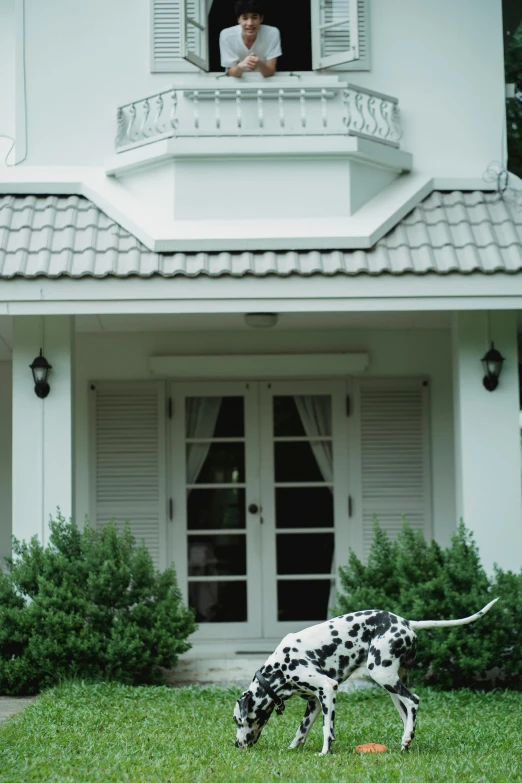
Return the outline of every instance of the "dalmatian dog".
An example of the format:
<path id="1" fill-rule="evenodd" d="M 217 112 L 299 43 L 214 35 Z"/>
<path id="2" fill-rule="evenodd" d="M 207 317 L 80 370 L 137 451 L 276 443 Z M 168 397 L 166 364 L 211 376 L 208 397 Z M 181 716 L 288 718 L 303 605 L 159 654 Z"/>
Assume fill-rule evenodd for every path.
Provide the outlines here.
<path id="1" fill-rule="evenodd" d="M 244 692 L 235 705 L 234 718 L 237 728 L 235 746 L 244 749 L 255 744 L 274 709 L 281 715 L 285 708 L 285 701 L 294 695 L 299 695 L 307 701 L 305 713 L 290 748 L 303 745 L 314 722 L 321 712 L 323 719 L 323 744 L 320 756 L 327 754 L 335 738 L 334 729 L 336 698 L 338 685 L 356 672 L 363 672 L 388 691 L 403 723 L 402 750 L 407 750 L 414 737 L 419 698 L 406 687 L 407 676 L 414 662 L 417 643 L 416 630 L 459 626 L 474 622 L 485 614 L 498 599 L 494 599 L 474 615 L 462 619 L 435 621 L 409 621 L 388 611 L 372 610 L 360 611 L 340 616 L 286 636 L 260 669 L 256 672 L 248 690 Z"/>

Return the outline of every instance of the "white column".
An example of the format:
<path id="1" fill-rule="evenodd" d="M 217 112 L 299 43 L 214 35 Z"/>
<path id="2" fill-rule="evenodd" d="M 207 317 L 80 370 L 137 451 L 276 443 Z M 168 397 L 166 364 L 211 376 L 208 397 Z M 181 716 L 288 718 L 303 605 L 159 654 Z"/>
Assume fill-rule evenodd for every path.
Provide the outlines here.
<path id="1" fill-rule="evenodd" d="M 74 357 L 74 318 L 67 316 L 14 316 L 13 321 L 13 461 L 12 503 L 13 513 L 13 534 L 16 538 L 27 540 L 36 534 L 42 543 L 47 543 L 49 516 L 55 516 L 58 506 L 67 519 L 73 514 L 73 379 Z M 50 393 L 44 400 L 35 395 L 30 365 L 41 349 L 52 368 L 48 378 Z"/>
<path id="2" fill-rule="evenodd" d="M 522 500 L 516 314 L 510 311 L 488 312 L 461 312 L 453 315 L 453 347 L 457 516 L 473 532 L 484 567 L 490 573 L 495 562 L 504 569 L 519 570 L 522 565 Z M 489 348 L 492 339 L 505 360 L 497 390 L 488 392 L 482 384 L 484 373 L 480 360 Z"/>

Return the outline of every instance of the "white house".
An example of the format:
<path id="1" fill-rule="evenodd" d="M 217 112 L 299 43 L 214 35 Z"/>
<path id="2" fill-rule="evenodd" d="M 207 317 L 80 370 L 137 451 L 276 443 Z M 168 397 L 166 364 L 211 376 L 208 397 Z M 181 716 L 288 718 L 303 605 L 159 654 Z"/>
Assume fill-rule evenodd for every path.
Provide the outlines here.
<path id="1" fill-rule="evenodd" d="M 0 129 L 3 164 L 0 170 L 0 554 L 9 555 L 11 537 L 47 539 L 49 518 L 58 508 L 79 522 L 129 521 L 137 538 L 144 538 L 159 568 L 174 561 L 183 592 L 201 621 L 194 649 L 228 654 L 269 649 L 283 633 L 326 617 L 338 566 L 346 563 L 350 547 L 363 557 L 370 546 L 373 514 L 394 535 L 404 514 L 415 527 L 446 546 L 460 517 L 473 530 L 485 566 L 522 567 L 522 509 L 517 340 L 522 302 L 522 211 L 500 171 L 507 169 L 501 0 L 312 0 L 303 3 L 298 47 L 293 16 L 273 2 L 265 21 L 282 29 L 283 53 L 277 76 L 226 77 L 218 65 L 218 30 L 233 23 L 232 3 L 203 0 L 0 0 Z M 486 390 L 481 360 L 493 343 L 505 359 L 497 389 Z M 50 365 L 48 396 L 37 397 L 29 366 L 41 352 Z"/>

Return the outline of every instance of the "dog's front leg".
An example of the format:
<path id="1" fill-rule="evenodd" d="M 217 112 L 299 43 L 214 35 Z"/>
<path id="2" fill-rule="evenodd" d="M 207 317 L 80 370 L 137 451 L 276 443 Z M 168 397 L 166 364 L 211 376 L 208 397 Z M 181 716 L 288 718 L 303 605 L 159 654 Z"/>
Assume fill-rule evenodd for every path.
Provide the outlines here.
<path id="1" fill-rule="evenodd" d="M 326 755 L 329 751 L 331 744 L 335 739 L 334 729 L 336 698 L 338 682 L 326 677 L 321 682 L 321 686 L 319 689 L 318 696 L 321 706 L 323 714 L 323 746 L 320 755 Z"/>
<path id="2" fill-rule="evenodd" d="M 304 745 L 308 734 L 312 726 L 319 714 L 321 706 L 317 698 L 311 697 L 308 701 L 307 707 L 304 716 L 293 741 L 292 742 L 289 747 L 293 750 L 300 745 Z"/>

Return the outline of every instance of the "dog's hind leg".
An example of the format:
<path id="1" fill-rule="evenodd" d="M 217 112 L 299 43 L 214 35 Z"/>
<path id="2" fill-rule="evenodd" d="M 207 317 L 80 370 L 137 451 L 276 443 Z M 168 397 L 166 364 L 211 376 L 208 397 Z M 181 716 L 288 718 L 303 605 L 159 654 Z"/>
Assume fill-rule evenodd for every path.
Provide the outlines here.
<path id="1" fill-rule="evenodd" d="M 309 732 L 320 712 L 320 704 L 317 698 L 311 696 L 308 701 L 304 716 L 293 740 L 289 747 L 292 749 L 305 744 Z"/>
<path id="2" fill-rule="evenodd" d="M 404 732 L 402 738 L 401 747 L 403 751 L 407 750 L 415 734 L 416 719 L 419 702 L 419 698 L 413 693 L 409 691 L 398 676 L 393 677 L 393 672 L 377 668 L 371 672 L 372 678 L 380 685 L 389 692 L 393 702 L 401 717 L 403 722 Z"/>

